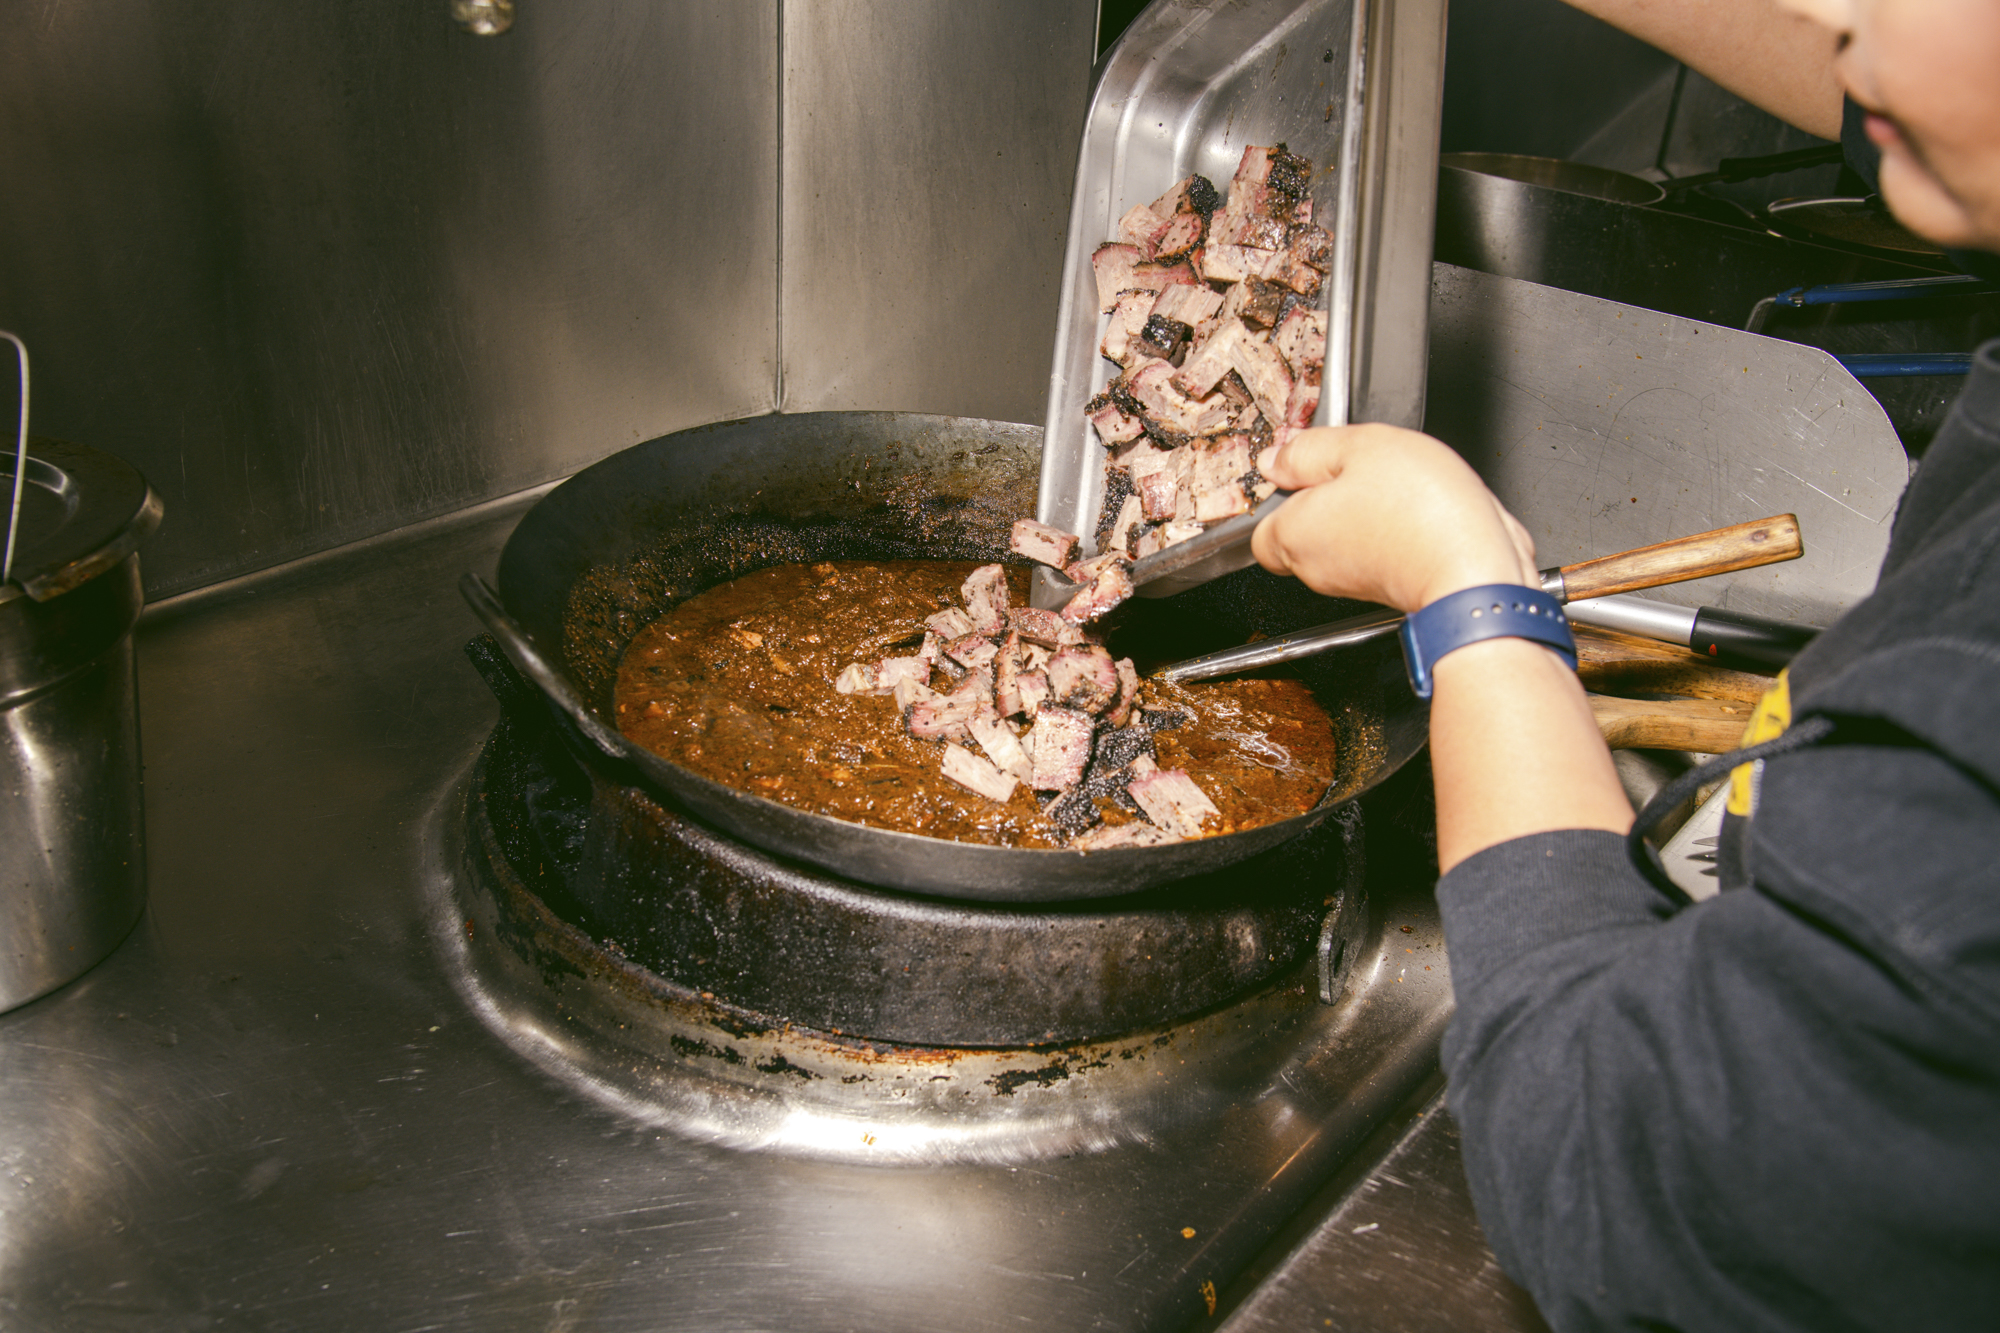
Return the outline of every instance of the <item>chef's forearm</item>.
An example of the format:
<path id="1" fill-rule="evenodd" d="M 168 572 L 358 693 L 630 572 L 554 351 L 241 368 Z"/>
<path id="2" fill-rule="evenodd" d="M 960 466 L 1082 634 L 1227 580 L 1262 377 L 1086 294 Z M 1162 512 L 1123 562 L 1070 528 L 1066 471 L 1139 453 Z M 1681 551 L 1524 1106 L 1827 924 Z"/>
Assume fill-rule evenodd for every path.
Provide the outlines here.
<path id="1" fill-rule="evenodd" d="M 1480 850 L 1529 834 L 1560 829 L 1597 829 L 1623 834 L 1631 823 L 1631 810 L 1576 675 L 1547 649 L 1526 640 L 1503 638 L 1473 644 L 1445 655 L 1434 666 L 1431 739 L 1438 812 L 1440 868 L 1446 871 Z"/>
<path id="2" fill-rule="evenodd" d="M 1780 7 L 1774 0 L 1567 0 L 1572 5 L 1663 50 L 1731 92 L 1787 122 L 1821 138 L 1839 139 L 1843 93 L 1834 73 L 1835 47 L 1827 29 Z"/>

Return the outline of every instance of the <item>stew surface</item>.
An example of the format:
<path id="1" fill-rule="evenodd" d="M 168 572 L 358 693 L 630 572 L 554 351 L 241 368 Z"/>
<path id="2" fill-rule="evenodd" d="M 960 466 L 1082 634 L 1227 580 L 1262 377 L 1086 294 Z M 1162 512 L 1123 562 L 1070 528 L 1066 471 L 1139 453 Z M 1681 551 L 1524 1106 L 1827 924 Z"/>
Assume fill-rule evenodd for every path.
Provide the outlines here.
<path id="1" fill-rule="evenodd" d="M 832 683 L 846 665 L 915 651 L 927 616 L 959 602 L 958 590 L 975 563 L 934 561 L 841 561 L 765 568 L 691 597 L 633 637 L 620 664 L 615 696 L 619 727 L 632 741 L 711 780 L 811 812 L 871 826 L 954 840 L 1026 847 L 1060 847 L 1065 840 L 1024 786 L 1001 804 L 959 786 L 941 774 L 942 743 L 908 736 L 892 696 L 836 694 Z M 1141 707 L 1188 712 L 1191 721 L 1153 733 L 1160 768 L 1184 768 L 1222 812 L 1209 833 L 1237 831 L 1301 814 L 1317 802 L 1334 777 L 1334 732 L 1327 714 L 1298 680 L 1255 678 L 1181 685 L 1145 680 Z M 1113 826 L 1145 818 L 1107 798 L 1097 798 L 1103 821 Z M 1013 602 L 1026 601 L 1026 569 L 1008 569 Z M 951 688 L 941 671 L 932 685 Z"/>

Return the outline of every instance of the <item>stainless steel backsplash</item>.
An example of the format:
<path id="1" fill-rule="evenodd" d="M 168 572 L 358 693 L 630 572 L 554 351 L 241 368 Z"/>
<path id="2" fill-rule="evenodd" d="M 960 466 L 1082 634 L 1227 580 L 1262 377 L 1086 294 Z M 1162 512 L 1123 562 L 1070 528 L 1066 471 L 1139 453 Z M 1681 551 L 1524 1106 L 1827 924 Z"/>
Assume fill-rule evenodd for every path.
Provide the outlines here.
<path id="1" fill-rule="evenodd" d="M 337 6 L 171 5 L 155 0 L 0 1 L 0 324 L 27 337 L 35 358 L 34 430 L 105 448 L 139 466 L 167 500 L 167 523 L 144 555 L 151 596 L 198 586 L 534 485 L 672 429 L 776 409 L 899 408 L 1038 421 L 1045 394 L 1069 187 L 1090 77 L 1095 8 L 1091 0 L 1012 0 L 1002 7 L 901 0 L 784 0 L 704 6 L 679 0 L 519 0 L 512 30 L 483 38 L 458 27 L 445 0 L 352 0 Z"/>

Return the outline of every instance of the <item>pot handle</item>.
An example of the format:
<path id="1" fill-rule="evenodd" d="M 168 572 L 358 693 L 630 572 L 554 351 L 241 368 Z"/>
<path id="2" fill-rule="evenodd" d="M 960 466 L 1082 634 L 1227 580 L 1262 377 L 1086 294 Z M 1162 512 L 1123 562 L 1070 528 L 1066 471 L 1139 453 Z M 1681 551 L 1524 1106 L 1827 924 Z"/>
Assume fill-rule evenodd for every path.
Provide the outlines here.
<path id="1" fill-rule="evenodd" d="M 459 582 L 461 594 L 516 668 L 565 714 L 585 737 L 609 758 L 625 759 L 626 752 L 622 739 L 579 699 L 567 680 L 543 658 L 526 633 L 508 613 L 495 590 L 476 573 L 467 572 Z"/>

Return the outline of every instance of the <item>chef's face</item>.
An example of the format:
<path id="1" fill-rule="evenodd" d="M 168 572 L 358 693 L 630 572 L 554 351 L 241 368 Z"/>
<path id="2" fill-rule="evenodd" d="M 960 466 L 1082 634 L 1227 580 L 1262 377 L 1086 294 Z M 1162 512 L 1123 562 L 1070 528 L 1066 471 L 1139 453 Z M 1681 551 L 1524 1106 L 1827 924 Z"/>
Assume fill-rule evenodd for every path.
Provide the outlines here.
<path id="1" fill-rule="evenodd" d="M 1786 6 L 1832 29 L 1839 44 L 1838 71 L 1851 98 L 1869 112 L 1868 135 L 1882 150 L 1881 188 L 1886 202 L 1905 226 L 1947 247 L 2000 250 L 2000 0 L 1780 0 Z"/>

